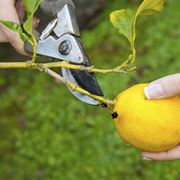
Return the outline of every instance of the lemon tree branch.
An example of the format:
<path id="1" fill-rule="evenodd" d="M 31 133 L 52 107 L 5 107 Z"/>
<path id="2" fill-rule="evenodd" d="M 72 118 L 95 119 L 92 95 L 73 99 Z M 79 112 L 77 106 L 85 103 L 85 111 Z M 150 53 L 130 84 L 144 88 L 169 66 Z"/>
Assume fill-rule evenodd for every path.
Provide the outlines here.
<path id="1" fill-rule="evenodd" d="M 37 63 L 33 63 L 32 61 L 29 61 L 25 62 L 4 62 L 6 63 L 1 62 L 0 65 L 0 69 L 4 69 L 23 68 L 23 69 L 28 68 L 32 68 L 37 69 L 40 71 L 42 71 L 56 79 L 57 81 L 69 86 L 73 91 L 76 91 L 83 94 L 88 96 L 98 101 L 103 104 L 106 104 L 109 109 L 112 109 L 114 102 L 101 96 L 94 95 L 87 91 L 83 89 L 71 82 L 67 80 L 61 76 L 57 73 L 53 71 L 48 67 L 47 66 L 48 63 L 44 65 L 45 64 Z M 72 65 L 68 64 L 66 66 L 63 64 L 64 62 L 61 63 L 62 66 L 57 66 L 60 67 L 73 68 L 77 70 L 81 68 L 83 67 L 81 67 L 76 65 L 70 66 Z M 51 67 L 55 67 L 53 66 L 51 65 Z M 83 70 L 82 68 L 81 70 Z"/>
<path id="2" fill-rule="evenodd" d="M 76 70 L 83 71 L 98 73 L 102 74 L 115 73 L 121 73 L 125 74 L 129 72 L 135 71 L 136 69 L 136 67 L 130 68 L 126 68 L 126 64 L 123 63 L 121 66 L 116 67 L 113 69 L 100 69 L 93 67 L 95 66 L 86 67 L 82 65 L 77 65 L 71 64 L 65 61 L 60 62 L 48 63 L 33 63 L 32 60 L 30 60 L 26 62 L 0 62 L 0 69 L 7 69 L 30 68 L 35 68 L 40 66 L 46 68 L 60 68 L 62 67 Z"/>
<path id="3" fill-rule="evenodd" d="M 107 99 L 101 96 L 94 95 L 87 91 L 83 89 L 71 82 L 67 80 L 61 76 L 57 73 L 46 67 L 46 68 L 41 67 L 43 68 L 45 73 L 56 79 L 58 82 L 63 83 L 68 86 L 74 91 L 76 91 L 88 96 L 100 102 L 101 103 L 106 104 L 109 109 L 113 109 L 112 108 L 114 105 L 114 101 Z"/>
<path id="4" fill-rule="evenodd" d="M 36 60 L 37 54 L 36 56 L 37 48 L 37 42 L 33 34 L 32 38 L 33 42 L 33 53 L 32 62 L 33 64 Z"/>
<path id="5" fill-rule="evenodd" d="M 132 71 L 136 70 L 136 67 L 130 68 L 128 69 L 126 65 L 126 64 L 123 63 L 123 64 L 119 66 L 112 69 L 99 69 L 93 66 L 87 67 L 86 67 L 82 65 L 77 65 L 71 64 L 65 61 L 63 61 L 61 62 L 47 63 L 41 64 L 45 67 L 51 68 L 55 68 L 62 67 L 72 69 L 83 71 L 98 73 L 102 74 L 113 73 L 121 73 L 125 74 Z"/>

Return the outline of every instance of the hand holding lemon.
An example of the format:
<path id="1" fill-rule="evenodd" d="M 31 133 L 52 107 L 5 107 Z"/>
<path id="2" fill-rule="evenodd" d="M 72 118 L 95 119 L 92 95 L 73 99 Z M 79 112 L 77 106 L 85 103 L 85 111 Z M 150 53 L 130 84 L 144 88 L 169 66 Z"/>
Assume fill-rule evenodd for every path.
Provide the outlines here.
<path id="1" fill-rule="evenodd" d="M 150 86 L 145 89 L 145 96 L 150 99 L 173 97 L 174 96 L 180 95 L 180 73 L 177 74 L 168 76 L 160 79 L 151 83 L 150 85 L 158 84 L 160 85 L 159 87 L 160 89 L 156 91 L 157 90 L 151 87 L 153 86 Z M 142 158 L 148 159 L 161 160 L 176 160 L 180 159 L 180 145 L 178 145 L 174 148 L 173 148 L 170 150 L 158 153 L 153 153 L 143 152 L 142 154 Z M 180 116 L 179 118 L 179 125 L 180 123 Z M 148 88 L 150 87 L 150 91 Z M 161 88 L 162 86 L 162 90 Z M 160 90 L 162 91 L 159 91 Z"/>
<path id="2" fill-rule="evenodd" d="M 119 94 L 116 99 L 114 111 L 117 115 L 117 118 L 115 118 L 115 123 L 118 131 L 125 141 L 132 145 L 141 149 L 148 152 L 142 152 L 142 159 L 167 160 L 171 160 L 180 159 L 180 98 L 177 96 L 180 95 L 180 74 L 175 74 L 160 79 L 153 82 L 148 85 L 146 84 L 142 84 L 136 85 Z"/>

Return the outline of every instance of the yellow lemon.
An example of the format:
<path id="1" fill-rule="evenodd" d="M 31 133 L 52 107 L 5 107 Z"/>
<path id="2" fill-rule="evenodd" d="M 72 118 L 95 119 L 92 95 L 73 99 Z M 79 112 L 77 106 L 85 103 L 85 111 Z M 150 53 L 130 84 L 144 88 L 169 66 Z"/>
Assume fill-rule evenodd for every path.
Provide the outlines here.
<path id="1" fill-rule="evenodd" d="M 117 116 L 114 120 L 115 120 L 115 124 L 120 135 L 126 142 L 136 147 L 146 151 L 154 152 L 158 152 L 168 150 L 174 147 L 180 143 L 180 97 L 175 97 L 166 99 L 158 100 L 149 100 L 145 98 L 144 93 L 144 89 L 147 84 L 138 84 L 126 90 L 118 95 L 115 101 L 114 112 Z"/>

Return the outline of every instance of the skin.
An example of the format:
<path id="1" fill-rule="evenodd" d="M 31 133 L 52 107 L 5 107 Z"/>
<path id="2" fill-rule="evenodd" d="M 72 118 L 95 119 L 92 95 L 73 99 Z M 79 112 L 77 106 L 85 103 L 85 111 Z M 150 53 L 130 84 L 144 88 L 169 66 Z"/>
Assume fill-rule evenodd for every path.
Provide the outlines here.
<path id="1" fill-rule="evenodd" d="M 176 74 L 164 77 L 153 82 L 148 85 L 145 91 L 145 96 L 149 99 L 161 99 L 174 96 L 179 96 L 180 94 L 180 73 L 179 73 L 177 74 Z M 167 161 L 172 160 L 180 160 L 180 145 L 178 145 L 178 146 L 168 151 L 157 153 L 143 152 L 141 153 L 142 159 L 147 160 Z M 152 91 L 153 89 L 149 87 L 155 84 L 157 84 L 161 86 L 162 87 L 161 91 L 161 95 L 159 94 L 156 96 L 155 97 L 156 91 L 155 93 L 156 89 L 154 87 L 154 92 L 152 93 L 147 90 Z M 149 96 L 149 94 L 153 94 L 153 97 Z"/>
<path id="2" fill-rule="evenodd" d="M 21 0 L 0 0 L 0 19 L 3 20 L 8 21 L 12 21 L 18 23 L 22 21 L 25 14 L 24 8 Z M 162 86 L 162 91 L 163 89 L 161 96 L 154 97 L 150 97 L 148 92 L 147 96 L 148 88 L 149 87 L 146 88 L 145 95 L 148 99 L 159 99 L 180 95 L 180 74 L 176 74 L 174 75 L 168 76 L 155 81 L 149 84 L 148 86 L 150 86 L 154 84 L 158 84 Z M 0 43 L 10 43 L 20 54 L 27 55 L 24 50 L 24 44 L 22 40 L 19 37 L 18 33 L 9 30 L 1 25 L 0 26 Z M 164 152 L 157 153 L 143 152 L 141 153 L 142 159 L 147 160 L 156 160 L 161 161 L 172 160 L 176 160 L 180 159 L 180 145 L 178 145 L 178 146 L 168 151 Z M 39 21 L 38 19 L 34 17 L 32 26 L 35 28 L 38 26 Z"/>
<path id="3" fill-rule="evenodd" d="M 15 22 L 19 24 L 23 20 L 25 13 L 22 2 L 21 0 L 0 0 L 0 19 L 6 21 L 10 21 Z M 12 31 L 6 28 L 2 25 L 0 25 L 0 43 L 9 43 L 15 48 L 17 52 L 23 55 L 27 55 L 24 50 L 24 44 L 22 40 L 19 37 L 18 33 Z M 38 25 L 39 21 L 38 19 L 34 17 L 33 20 L 33 25 L 32 23 L 33 28 L 36 28 Z"/>

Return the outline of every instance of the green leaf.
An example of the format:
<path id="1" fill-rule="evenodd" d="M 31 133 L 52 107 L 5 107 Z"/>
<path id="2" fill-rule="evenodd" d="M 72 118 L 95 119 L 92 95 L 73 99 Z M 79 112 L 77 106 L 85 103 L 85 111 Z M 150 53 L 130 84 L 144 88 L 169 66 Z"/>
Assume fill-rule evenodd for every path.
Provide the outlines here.
<path id="1" fill-rule="evenodd" d="M 136 13 L 137 17 L 139 15 L 147 15 L 152 14 L 156 12 L 160 12 L 163 8 L 164 2 L 164 0 L 144 0 L 142 4 L 140 6 L 137 11 L 137 15 Z"/>
<path id="2" fill-rule="evenodd" d="M 40 4 L 42 1 L 43 0 L 23 0 L 23 2 L 25 9 L 27 13 L 27 19 L 24 25 L 25 26 L 23 26 L 27 33 L 31 35 L 32 36 L 33 36 L 32 23 L 32 21 L 34 14 L 38 8 Z"/>
<path id="3" fill-rule="evenodd" d="M 23 0 L 23 2 L 26 12 L 31 15 L 34 14 L 35 10 L 36 11 L 40 4 L 42 0 Z"/>
<path id="4" fill-rule="evenodd" d="M 9 21 L 4 21 L 0 20 L 0 24 L 2 24 L 7 28 L 13 31 L 18 32 L 20 37 L 23 41 L 28 42 L 30 39 L 23 31 L 20 25 L 16 23 Z"/>
<path id="5" fill-rule="evenodd" d="M 110 20 L 114 27 L 115 26 L 119 31 L 119 33 L 126 37 L 130 44 L 132 52 L 132 55 L 130 55 L 131 62 L 133 62 L 135 60 L 136 52 L 135 46 L 136 30 L 136 26 L 137 18 L 141 15 L 147 15 L 152 14 L 156 12 L 160 12 L 163 8 L 164 2 L 164 0 L 144 0 L 139 7 L 136 12 L 137 13 L 133 13 L 133 11 L 129 9 L 118 10 L 111 13 L 110 16 Z"/>
<path id="6" fill-rule="evenodd" d="M 131 34 L 131 26 L 134 15 L 134 12 L 130 9 L 122 9 L 124 10 L 119 10 L 115 11 L 110 14 L 110 20 L 113 25 L 119 30 L 119 33 L 126 37 L 129 41 L 130 40 Z"/>
<path id="7" fill-rule="evenodd" d="M 32 27 L 32 20 L 33 16 L 29 17 L 31 16 L 29 16 L 23 26 L 25 30 L 28 34 L 32 36 L 33 32 Z"/>
<path id="8" fill-rule="evenodd" d="M 18 32 L 20 28 L 20 25 L 16 23 L 8 21 L 4 21 L 0 20 L 0 23 L 7 27 L 7 28 L 12 30 Z"/>

